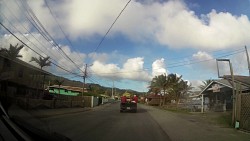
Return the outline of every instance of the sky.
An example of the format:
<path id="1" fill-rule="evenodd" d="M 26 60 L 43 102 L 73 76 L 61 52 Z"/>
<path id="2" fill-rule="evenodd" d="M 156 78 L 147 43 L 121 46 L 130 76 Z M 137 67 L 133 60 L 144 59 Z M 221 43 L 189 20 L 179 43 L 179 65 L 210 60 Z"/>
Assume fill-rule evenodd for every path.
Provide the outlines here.
<path id="1" fill-rule="evenodd" d="M 65 77 L 74 80 L 82 81 L 82 77 L 73 75 L 69 72 L 73 72 L 82 76 L 86 68 L 87 71 L 86 83 L 95 83 L 109 87 L 113 86 L 124 89 L 130 89 L 142 92 L 147 92 L 149 83 L 157 75 L 174 73 L 182 76 L 182 79 L 189 81 L 196 89 L 204 80 L 211 79 L 218 79 L 216 60 L 220 58 L 226 59 L 230 59 L 233 67 L 234 74 L 241 75 L 249 75 L 248 70 L 245 48 L 250 46 L 250 0 L 236 0 L 232 1 L 224 0 L 211 0 L 207 1 L 199 0 L 133 0 L 111 0 L 107 1 L 101 0 L 55 0 L 51 1 L 37 0 L 36 1 L 30 0 L 25 1 L 13 0 L 0 0 L 0 19 L 1 23 L 21 40 L 30 47 L 26 47 L 19 52 L 23 56 L 22 61 L 29 62 L 31 57 L 38 57 L 39 55 L 32 51 L 30 48 L 36 51 L 43 56 L 51 56 L 51 61 L 69 71 L 67 72 L 55 66 L 47 67 L 44 69 L 56 75 Z M 4 28 L 0 25 L 0 47 L 4 48 L 8 48 L 10 44 L 22 44 Z M 224 75 L 229 74 L 229 65 L 224 62 L 219 62 L 220 75 Z M 115 20 L 126 4 L 128 4 L 119 17 L 114 24 Z M 46 33 L 39 32 L 38 27 L 46 29 Z M 53 39 L 47 39 L 48 33 Z M 37 20 L 38 20 L 43 27 L 39 26 Z M 109 34 L 105 35 L 109 29 Z M 66 53 L 70 60 L 65 55 Z"/>

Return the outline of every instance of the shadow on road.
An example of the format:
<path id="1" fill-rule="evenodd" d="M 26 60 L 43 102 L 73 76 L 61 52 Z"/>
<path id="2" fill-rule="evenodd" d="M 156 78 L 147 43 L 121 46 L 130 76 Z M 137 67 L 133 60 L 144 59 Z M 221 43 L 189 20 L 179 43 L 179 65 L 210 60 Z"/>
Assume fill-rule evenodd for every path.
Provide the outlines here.
<path id="1" fill-rule="evenodd" d="M 145 113 L 148 111 L 145 109 L 137 109 L 137 112 L 136 113 Z M 127 113 L 136 114 L 134 113 L 136 112 L 130 111 L 124 111 L 121 113 Z"/>

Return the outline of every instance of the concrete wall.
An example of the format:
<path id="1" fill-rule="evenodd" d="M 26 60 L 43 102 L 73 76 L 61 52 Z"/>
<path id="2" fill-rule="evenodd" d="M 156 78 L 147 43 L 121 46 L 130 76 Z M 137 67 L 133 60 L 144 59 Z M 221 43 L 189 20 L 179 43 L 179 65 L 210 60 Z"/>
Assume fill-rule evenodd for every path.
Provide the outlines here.
<path id="1" fill-rule="evenodd" d="M 58 99 L 48 100 L 41 99 L 25 98 L 21 97 L 15 98 L 16 103 L 22 107 L 27 109 L 40 108 L 63 108 L 80 107 L 92 107 L 97 105 L 95 103 L 93 106 L 93 100 L 92 96 L 84 96 L 82 97 L 75 97 L 71 99 L 67 100 L 56 100 Z"/>

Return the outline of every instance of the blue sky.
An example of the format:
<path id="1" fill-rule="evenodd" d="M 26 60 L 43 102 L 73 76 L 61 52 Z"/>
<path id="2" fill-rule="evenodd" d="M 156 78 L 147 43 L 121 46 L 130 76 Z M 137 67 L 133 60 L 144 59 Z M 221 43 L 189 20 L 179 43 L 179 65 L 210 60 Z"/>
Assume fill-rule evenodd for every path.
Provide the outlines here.
<path id="1" fill-rule="evenodd" d="M 195 87 L 199 86 L 203 80 L 217 78 L 216 64 L 215 58 L 229 58 L 233 63 L 235 74 L 248 75 L 244 46 L 250 46 L 250 19 L 250 2 L 247 0 L 230 1 L 226 0 L 211 0 L 207 1 L 199 0 L 171 0 L 167 1 L 159 0 L 132 0 L 112 28 L 97 50 L 97 46 L 115 19 L 128 1 L 126 0 L 110 0 L 109 3 L 99 0 L 46 1 L 51 9 L 53 16 L 51 14 L 44 0 L 33 1 L 27 0 L 28 5 L 48 32 L 72 60 L 83 70 L 86 63 L 89 65 L 87 82 L 93 83 L 97 83 L 104 86 L 112 86 L 113 80 L 116 87 L 141 91 L 146 93 L 148 83 L 155 75 L 159 75 L 163 73 L 176 73 L 182 76 L 184 80 L 188 80 Z M 22 40 L 44 56 L 50 56 L 54 62 L 70 71 L 81 74 L 74 64 L 65 58 L 57 47 L 53 46 L 41 36 L 28 19 L 32 19 L 27 14 L 25 4 L 15 0 L 4 0 L 0 2 L 1 6 L 1 21 L 5 25 Z M 19 42 L 2 28 L 0 28 L 1 46 L 8 48 L 9 43 L 15 44 Z M 46 69 L 54 74 L 77 80 L 82 80 L 82 78 L 73 76 L 53 66 Z M 20 51 L 24 57 L 22 59 L 28 62 L 32 56 L 39 56 L 27 48 Z M 221 72 L 228 75 L 228 66 L 221 63 Z M 66 36 L 70 41 L 66 41 Z"/>

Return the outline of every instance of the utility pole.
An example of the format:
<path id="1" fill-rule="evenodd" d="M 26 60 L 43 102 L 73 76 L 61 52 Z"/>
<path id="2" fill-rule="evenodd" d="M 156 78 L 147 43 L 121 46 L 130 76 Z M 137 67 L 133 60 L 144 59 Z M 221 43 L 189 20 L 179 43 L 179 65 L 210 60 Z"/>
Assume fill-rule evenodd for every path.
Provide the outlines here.
<path id="1" fill-rule="evenodd" d="M 218 63 L 219 61 L 223 62 L 227 62 L 229 63 L 231 76 L 232 82 L 232 89 L 233 103 L 232 118 L 232 123 L 233 127 L 235 125 L 237 108 L 237 102 L 236 98 L 237 98 L 235 90 L 236 86 L 235 85 L 234 76 L 232 64 L 229 59 L 216 59 L 217 66 L 218 76 L 220 78 L 225 78 L 222 76 L 220 76 L 219 67 Z"/>
<path id="2" fill-rule="evenodd" d="M 249 57 L 246 45 L 245 48 L 247 59 L 248 66 L 249 72 L 249 77 L 250 75 L 250 64 Z"/>
<path id="3" fill-rule="evenodd" d="M 112 80 L 113 82 L 112 90 L 112 94 L 111 98 L 114 99 L 114 80 Z"/>
<path id="4" fill-rule="evenodd" d="M 87 75 L 87 64 L 85 64 L 85 68 L 83 78 L 83 85 L 82 96 L 83 98 L 83 95 L 85 87 L 85 82 Z"/>

